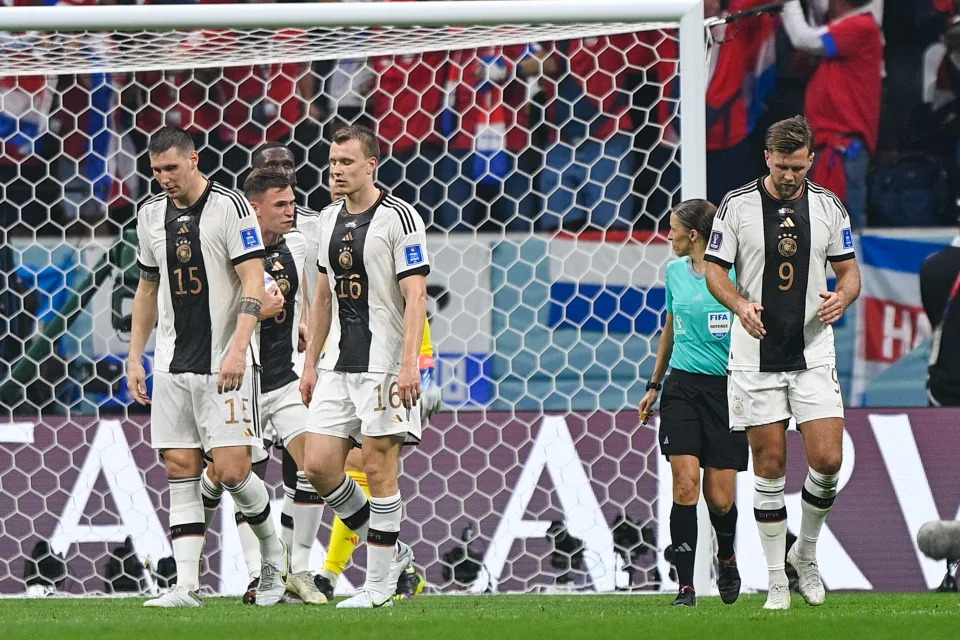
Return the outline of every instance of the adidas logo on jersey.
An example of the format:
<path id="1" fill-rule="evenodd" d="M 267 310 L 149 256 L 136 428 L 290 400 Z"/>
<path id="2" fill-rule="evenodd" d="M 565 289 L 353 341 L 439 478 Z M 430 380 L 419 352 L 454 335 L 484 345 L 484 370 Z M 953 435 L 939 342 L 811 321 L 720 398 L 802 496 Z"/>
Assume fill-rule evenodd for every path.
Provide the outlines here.
<path id="1" fill-rule="evenodd" d="M 401 415 L 394 415 L 392 419 L 393 424 L 394 423 L 403 423 L 403 419 L 399 416 Z"/>
<path id="2" fill-rule="evenodd" d="M 779 226 L 782 228 L 795 228 L 796 226 L 792 219 L 788 216 L 783 220 Z"/>
<path id="3" fill-rule="evenodd" d="M 279 271 L 283 269 L 283 265 L 279 261 L 275 261 L 273 267 L 272 265 L 271 271 Z"/>
<path id="4" fill-rule="evenodd" d="M 180 234 L 185 234 L 189 233 L 189 230 L 186 224 L 182 224 L 177 233 Z"/>
<path id="5" fill-rule="evenodd" d="M 342 242 L 351 242 L 355 239 L 352 232 L 353 231 L 349 232 L 342 238 Z"/>
<path id="6" fill-rule="evenodd" d="M 675 548 L 675 552 L 680 553 L 690 552 L 693 550 L 688 543 L 685 542 Z"/>
<path id="7" fill-rule="evenodd" d="M 669 444 L 669 437 L 667 436 L 665 436 L 663 442 L 664 445 Z"/>

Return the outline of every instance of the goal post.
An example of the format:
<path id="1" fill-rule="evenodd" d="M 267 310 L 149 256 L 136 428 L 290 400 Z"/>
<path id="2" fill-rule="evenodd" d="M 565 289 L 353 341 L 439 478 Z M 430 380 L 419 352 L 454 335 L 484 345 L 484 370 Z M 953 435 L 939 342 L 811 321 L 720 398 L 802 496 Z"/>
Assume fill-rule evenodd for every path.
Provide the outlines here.
<path id="1" fill-rule="evenodd" d="M 122 374 L 127 340 L 122 319 L 131 306 L 130 227 L 135 206 L 152 188 L 144 141 L 163 123 L 182 125 L 196 137 L 204 171 L 234 187 L 247 172 L 251 151 L 265 141 L 289 143 L 299 163 L 298 196 L 316 209 L 325 204 L 325 145 L 336 122 L 371 123 L 386 153 L 377 178 L 419 207 L 428 222 L 430 314 L 445 408 L 425 430 L 424 444 L 405 455 L 401 488 L 407 505 L 403 531 L 435 591 L 657 590 L 671 585 L 663 552 L 668 540 L 668 466 L 658 454 L 654 424 L 638 428 L 634 408 L 652 366 L 663 315 L 663 272 L 671 253 L 662 232 L 672 202 L 706 195 L 705 36 L 702 0 L 467 0 L 419 2 L 13 7 L 3 9 L 0 36 L 0 174 L 0 231 L 7 241 L 0 252 L 0 503 L 15 509 L 0 533 L 0 594 L 21 593 L 30 579 L 28 557 L 41 541 L 66 558 L 69 594 L 102 593 L 105 561 L 128 534 L 152 567 L 170 552 L 163 471 L 149 445 L 149 415 L 131 403 Z M 227 499 L 207 538 L 204 587 L 226 595 L 242 591 L 248 581 Z M 709 535 L 700 535 L 698 590 L 709 592 Z M 572 82 L 597 104 L 583 113 L 565 91 Z M 558 542 L 557 523 L 582 547 L 571 551 Z M 276 497 L 283 496 L 277 463 L 266 478 Z M 622 60 L 623 68 L 600 68 L 608 60 Z M 398 96 L 414 94 L 413 107 Z"/>

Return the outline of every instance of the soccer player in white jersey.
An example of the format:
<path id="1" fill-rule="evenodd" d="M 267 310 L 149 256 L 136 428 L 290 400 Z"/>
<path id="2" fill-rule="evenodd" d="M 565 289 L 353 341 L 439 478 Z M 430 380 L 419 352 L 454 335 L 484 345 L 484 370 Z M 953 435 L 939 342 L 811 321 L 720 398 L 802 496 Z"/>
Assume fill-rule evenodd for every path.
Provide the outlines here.
<path id="1" fill-rule="evenodd" d="M 285 454 L 293 460 L 294 486 L 292 509 L 291 572 L 287 580 L 287 590 L 307 604 L 320 605 L 328 601 L 317 588 L 309 571 L 310 554 L 319 529 L 322 506 L 319 496 L 304 475 L 297 468 L 303 453 L 303 434 L 306 429 L 307 410 L 300 399 L 299 384 L 303 360 L 297 349 L 304 291 L 302 279 L 307 243 L 300 231 L 294 229 L 295 197 L 292 186 L 284 174 L 276 171 L 254 170 L 244 182 L 244 191 L 259 221 L 265 246 L 264 269 L 274 282 L 270 286 L 282 300 L 282 307 L 274 317 L 261 317 L 260 352 L 262 371 L 260 406 L 260 418 L 263 424 L 271 426 L 283 445 Z M 222 493 L 211 465 L 201 479 L 205 507 L 209 510 L 216 508 Z M 258 581 L 254 579 L 245 595 L 244 602 L 256 602 Z M 241 537 L 245 557 L 258 555 L 256 549 L 246 548 L 251 544 Z"/>
<path id="2" fill-rule="evenodd" d="M 755 476 L 755 515 L 769 572 L 769 589 L 765 609 L 788 609 L 791 601 L 784 564 L 787 518 L 784 497 L 786 458 L 786 427 L 793 416 L 802 434 L 809 468 L 802 492 L 801 532 L 785 560 L 798 572 L 800 592 L 809 605 L 823 604 L 825 594 L 816 559 L 816 541 L 835 498 L 842 455 L 843 405 L 836 367 L 832 326 L 860 293 L 860 276 L 855 256 L 849 217 L 837 196 L 805 178 L 813 162 L 814 137 L 805 120 L 799 116 L 773 124 L 767 131 L 765 157 L 770 174 L 727 194 L 716 215 L 706 253 L 708 286 L 712 294 L 736 315 L 731 335 L 728 396 L 731 430 L 746 430 L 752 452 Z M 826 262 L 830 262 L 837 277 L 836 291 L 827 290 Z M 727 276 L 732 265 L 736 268 L 738 287 Z"/>
<path id="3" fill-rule="evenodd" d="M 421 416 L 416 405 L 421 393 L 418 363 L 426 310 L 426 277 L 430 269 L 423 222 L 415 208 L 375 186 L 374 177 L 380 154 L 376 135 L 366 127 L 348 126 L 335 133 L 330 153 L 331 178 L 345 196 L 321 211 L 318 269 L 322 275 L 309 312 L 309 336 L 301 388 L 304 403 L 310 406 L 309 426 L 324 435 L 309 435 L 306 442 L 304 472 L 339 518 L 367 544 L 367 576 L 357 595 L 338 604 L 338 608 L 375 608 L 391 606 L 397 580 L 412 560 L 412 551 L 399 541 L 402 503 L 398 485 L 400 451 L 403 444 L 420 442 Z M 355 480 L 343 472 L 347 454 L 353 445 L 361 445 L 371 495 L 369 502 Z"/>
<path id="4" fill-rule="evenodd" d="M 268 492 L 262 480 L 251 472 L 251 446 L 261 446 L 254 334 L 264 298 L 263 244 L 257 219 L 243 195 L 207 179 L 198 171 L 198 155 L 188 132 L 176 127 L 164 127 L 152 136 L 148 148 L 151 168 L 164 193 L 147 199 L 137 211 L 138 261 L 142 274 L 135 297 L 127 374 L 129 388 L 137 403 L 150 404 L 141 356 L 155 323 L 158 331 L 154 360 L 154 383 L 151 417 L 151 444 L 163 455 L 170 487 L 170 528 L 178 574 L 178 587 L 144 604 L 153 607 L 199 607 L 199 565 L 205 530 L 200 484 L 204 450 L 210 452 L 225 488 L 230 492 L 260 542 L 262 559 L 260 605 L 277 604 L 284 592 L 289 553 L 273 526 Z"/>

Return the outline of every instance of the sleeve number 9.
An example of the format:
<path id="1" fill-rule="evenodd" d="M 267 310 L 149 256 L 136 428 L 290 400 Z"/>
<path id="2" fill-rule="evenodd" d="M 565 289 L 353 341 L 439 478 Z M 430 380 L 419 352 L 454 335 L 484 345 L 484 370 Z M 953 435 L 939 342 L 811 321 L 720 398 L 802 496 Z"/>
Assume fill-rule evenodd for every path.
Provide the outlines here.
<path id="1" fill-rule="evenodd" d="M 791 289 L 794 283 L 794 268 L 792 264 L 788 262 L 782 262 L 779 268 L 779 276 L 783 282 L 777 287 L 783 291 L 787 291 Z"/>

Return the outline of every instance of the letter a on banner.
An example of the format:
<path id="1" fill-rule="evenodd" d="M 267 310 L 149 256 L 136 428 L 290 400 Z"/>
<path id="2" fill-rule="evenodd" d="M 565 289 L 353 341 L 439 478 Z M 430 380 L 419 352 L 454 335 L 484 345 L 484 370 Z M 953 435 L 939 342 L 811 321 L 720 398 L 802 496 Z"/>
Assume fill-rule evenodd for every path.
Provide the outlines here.
<path id="1" fill-rule="evenodd" d="M 615 587 L 615 558 L 612 535 L 603 515 L 564 418 L 559 416 L 545 416 L 528 457 L 485 556 L 484 563 L 489 570 L 492 583 L 496 584 L 502 574 L 510 549 L 516 539 L 543 538 L 551 522 L 539 520 L 524 520 L 524 514 L 545 468 L 553 483 L 563 512 L 563 519 L 570 534 L 584 541 L 586 564 L 595 588 L 599 591 L 612 591 Z M 487 584 L 477 585 L 479 591 L 485 589 Z"/>
<path id="2" fill-rule="evenodd" d="M 132 536 L 139 554 L 152 556 L 154 561 L 171 554 L 171 548 L 144 483 L 143 478 L 134 460 L 119 420 L 101 420 L 96 435 L 87 453 L 85 461 L 51 538 L 51 547 L 55 552 L 66 554 L 71 544 L 86 542 L 123 542 L 127 535 Z M 97 480 L 102 471 L 122 522 L 117 525 L 80 525 L 80 521 Z"/>

